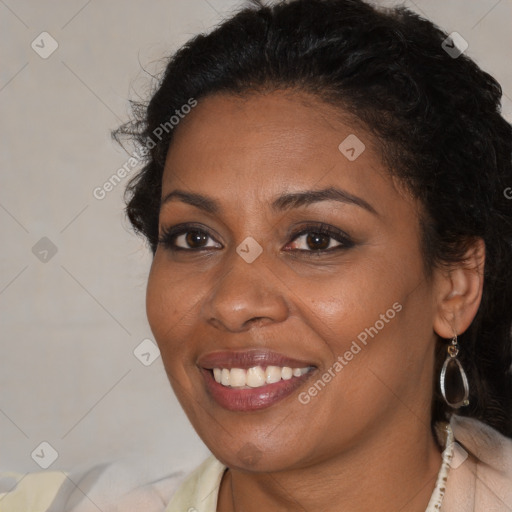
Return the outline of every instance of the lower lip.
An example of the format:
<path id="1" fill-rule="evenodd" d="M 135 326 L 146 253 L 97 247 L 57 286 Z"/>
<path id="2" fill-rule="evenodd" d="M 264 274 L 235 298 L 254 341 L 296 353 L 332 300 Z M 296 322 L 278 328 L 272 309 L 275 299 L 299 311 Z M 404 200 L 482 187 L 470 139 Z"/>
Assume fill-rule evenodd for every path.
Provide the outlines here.
<path id="1" fill-rule="evenodd" d="M 237 389 L 224 386 L 216 382 L 211 371 L 201 368 L 209 393 L 220 406 L 231 411 L 245 412 L 258 410 L 267 408 L 287 397 L 304 384 L 314 372 L 314 369 L 299 377 L 293 377 L 288 380 L 281 380 L 278 382 L 251 389 Z"/>

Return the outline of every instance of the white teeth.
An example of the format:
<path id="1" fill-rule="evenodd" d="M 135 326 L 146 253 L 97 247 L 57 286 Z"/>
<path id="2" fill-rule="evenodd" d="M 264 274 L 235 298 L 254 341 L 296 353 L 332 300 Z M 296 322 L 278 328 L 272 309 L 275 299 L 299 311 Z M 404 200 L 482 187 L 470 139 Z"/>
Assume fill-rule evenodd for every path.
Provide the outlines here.
<path id="1" fill-rule="evenodd" d="M 245 370 L 238 368 L 232 368 L 230 371 L 230 385 L 233 387 L 241 387 L 246 385 L 246 374 Z"/>
<path id="2" fill-rule="evenodd" d="M 288 380 L 292 378 L 293 374 L 293 372 L 292 368 L 288 367 L 283 367 L 282 372 L 282 379 L 284 380 Z"/>
<path id="3" fill-rule="evenodd" d="M 272 366 L 268 366 L 264 369 L 260 366 L 256 366 L 248 369 L 234 368 L 229 369 L 225 368 L 214 368 L 213 373 L 215 381 L 225 386 L 236 388 L 255 388 L 285 380 L 289 380 L 293 377 L 299 377 L 307 373 L 310 369 L 309 367 L 299 368 Z"/>
<path id="4" fill-rule="evenodd" d="M 221 384 L 225 386 L 228 386 L 230 383 L 230 370 L 228 369 L 222 369 L 221 376 Z"/>
<path id="5" fill-rule="evenodd" d="M 266 369 L 265 373 L 266 379 L 266 383 L 269 384 L 277 382 L 281 380 L 281 376 L 282 372 L 281 367 L 275 366 L 268 366 Z"/>
<path id="6" fill-rule="evenodd" d="M 265 374 L 261 366 L 256 366 L 258 367 L 253 367 L 248 369 L 246 373 L 246 384 L 250 387 L 262 387 L 265 383 Z"/>

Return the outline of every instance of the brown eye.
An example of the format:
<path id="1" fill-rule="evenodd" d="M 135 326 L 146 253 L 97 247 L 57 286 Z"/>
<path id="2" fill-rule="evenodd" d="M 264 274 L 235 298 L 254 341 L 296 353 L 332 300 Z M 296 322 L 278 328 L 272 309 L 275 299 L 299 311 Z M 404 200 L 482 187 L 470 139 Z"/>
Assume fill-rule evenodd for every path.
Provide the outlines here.
<path id="1" fill-rule="evenodd" d="M 189 247 L 196 248 L 205 246 L 207 241 L 209 237 L 208 235 L 200 231 L 188 231 L 185 236 L 185 240 Z"/>
<path id="2" fill-rule="evenodd" d="M 319 255 L 340 250 L 346 250 L 354 247 L 354 243 L 347 234 L 335 227 L 324 224 L 316 224 L 304 227 L 298 232 L 292 235 L 291 242 L 287 247 L 287 250 L 291 250 L 299 252 L 305 255 Z"/>
<path id="3" fill-rule="evenodd" d="M 185 225 L 180 225 L 170 228 L 164 228 L 158 242 L 168 249 L 179 251 L 189 251 L 191 252 L 195 250 L 199 251 L 203 249 L 217 249 L 222 247 L 206 230 L 200 229 Z"/>
<path id="4" fill-rule="evenodd" d="M 293 245 L 293 249 L 310 252 L 319 252 L 337 248 L 337 247 L 345 245 L 340 240 L 336 240 L 332 235 L 309 230 L 294 239 Z"/>
<path id="5" fill-rule="evenodd" d="M 309 248 L 313 250 L 326 250 L 329 246 L 329 241 L 331 237 L 320 233 L 310 233 L 306 238 L 306 243 Z"/>

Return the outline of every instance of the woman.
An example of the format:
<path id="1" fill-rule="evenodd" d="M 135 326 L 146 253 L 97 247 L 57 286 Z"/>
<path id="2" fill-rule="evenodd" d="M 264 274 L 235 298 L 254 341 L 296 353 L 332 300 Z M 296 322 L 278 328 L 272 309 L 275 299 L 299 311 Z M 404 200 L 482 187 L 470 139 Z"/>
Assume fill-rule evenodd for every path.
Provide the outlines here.
<path id="1" fill-rule="evenodd" d="M 505 190 L 512 185 L 510 125 L 499 115 L 500 85 L 463 54 L 455 39 L 406 9 L 381 10 L 358 0 L 294 0 L 267 7 L 255 2 L 208 35 L 196 37 L 173 56 L 149 105 L 136 108 L 136 119 L 116 132 L 118 140 L 127 135 L 145 149 L 146 165 L 128 187 L 127 213 L 134 227 L 146 237 L 154 255 L 147 290 L 147 314 L 171 384 L 190 421 L 213 455 L 189 477 L 160 482 L 161 503 L 149 506 L 157 487 L 138 489 L 117 506 L 120 511 L 145 503 L 145 510 L 220 512 L 279 511 L 467 511 L 512 510 L 512 379 L 511 375 L 512 277 L 512 206 Z"/>
<path id="2" fill-rule="evenodd" d="M 147 291 L 147 314 L 171 384 L 195 429 L 214 455 L 180 488 L 167 510 L 433 510 L 507 510 L 512 508 L 510 461 L 512 428 L 511 405 L 512 206 L 503 193 L 511 181 L 511 128 L 499 114 L 500 86 L 465 56 L 447 51 L 456 44 L 432 24 L 403 9 L 382 11 L 359 1 L 306 0 L 244 10 L 209 35 L 195 38 L 171 59 L 162 82 L 137 123 L 121 130 L 147 146 L 162 125 L 165 132 L 148 154 L 148 164 L 130 186 L 127 212 L 135 228 L 147 237 L 154 255 Z M 493 452 L 480 444 L 491 438 L 506 448 L 508 474 L 500 481 L 479 474 Z M 464 458 L 473 440 L 480 447 L 450 475 L 451 435 L 459 426 L 457 456 Z M 177 110 L 185 114 L 173 128 L 164 125 Z M 452 416 L 452 424 L 443 433 L 441 424 Z"/>

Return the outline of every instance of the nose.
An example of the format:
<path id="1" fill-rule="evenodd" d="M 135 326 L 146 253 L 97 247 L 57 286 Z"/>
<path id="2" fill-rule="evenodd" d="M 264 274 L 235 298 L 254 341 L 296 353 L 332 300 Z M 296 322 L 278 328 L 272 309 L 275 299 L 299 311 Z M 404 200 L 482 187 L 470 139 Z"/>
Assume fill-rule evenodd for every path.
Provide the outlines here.
<path id="1" fill-rule="evenodd" d="M 286 288 L 275 273 L 264 263 L 261 257 L 249 264 L 245 261 L 235 252 L 230 258 L 217 281 L 210 294 L 203 302 L 202 313 L 203 319 L 217 328 L 232 332 L 238 332 L 250 329 L 256 324 L 261 325 L 283 322 L 288 317 L 289 309 L 283 292 Z"/>

